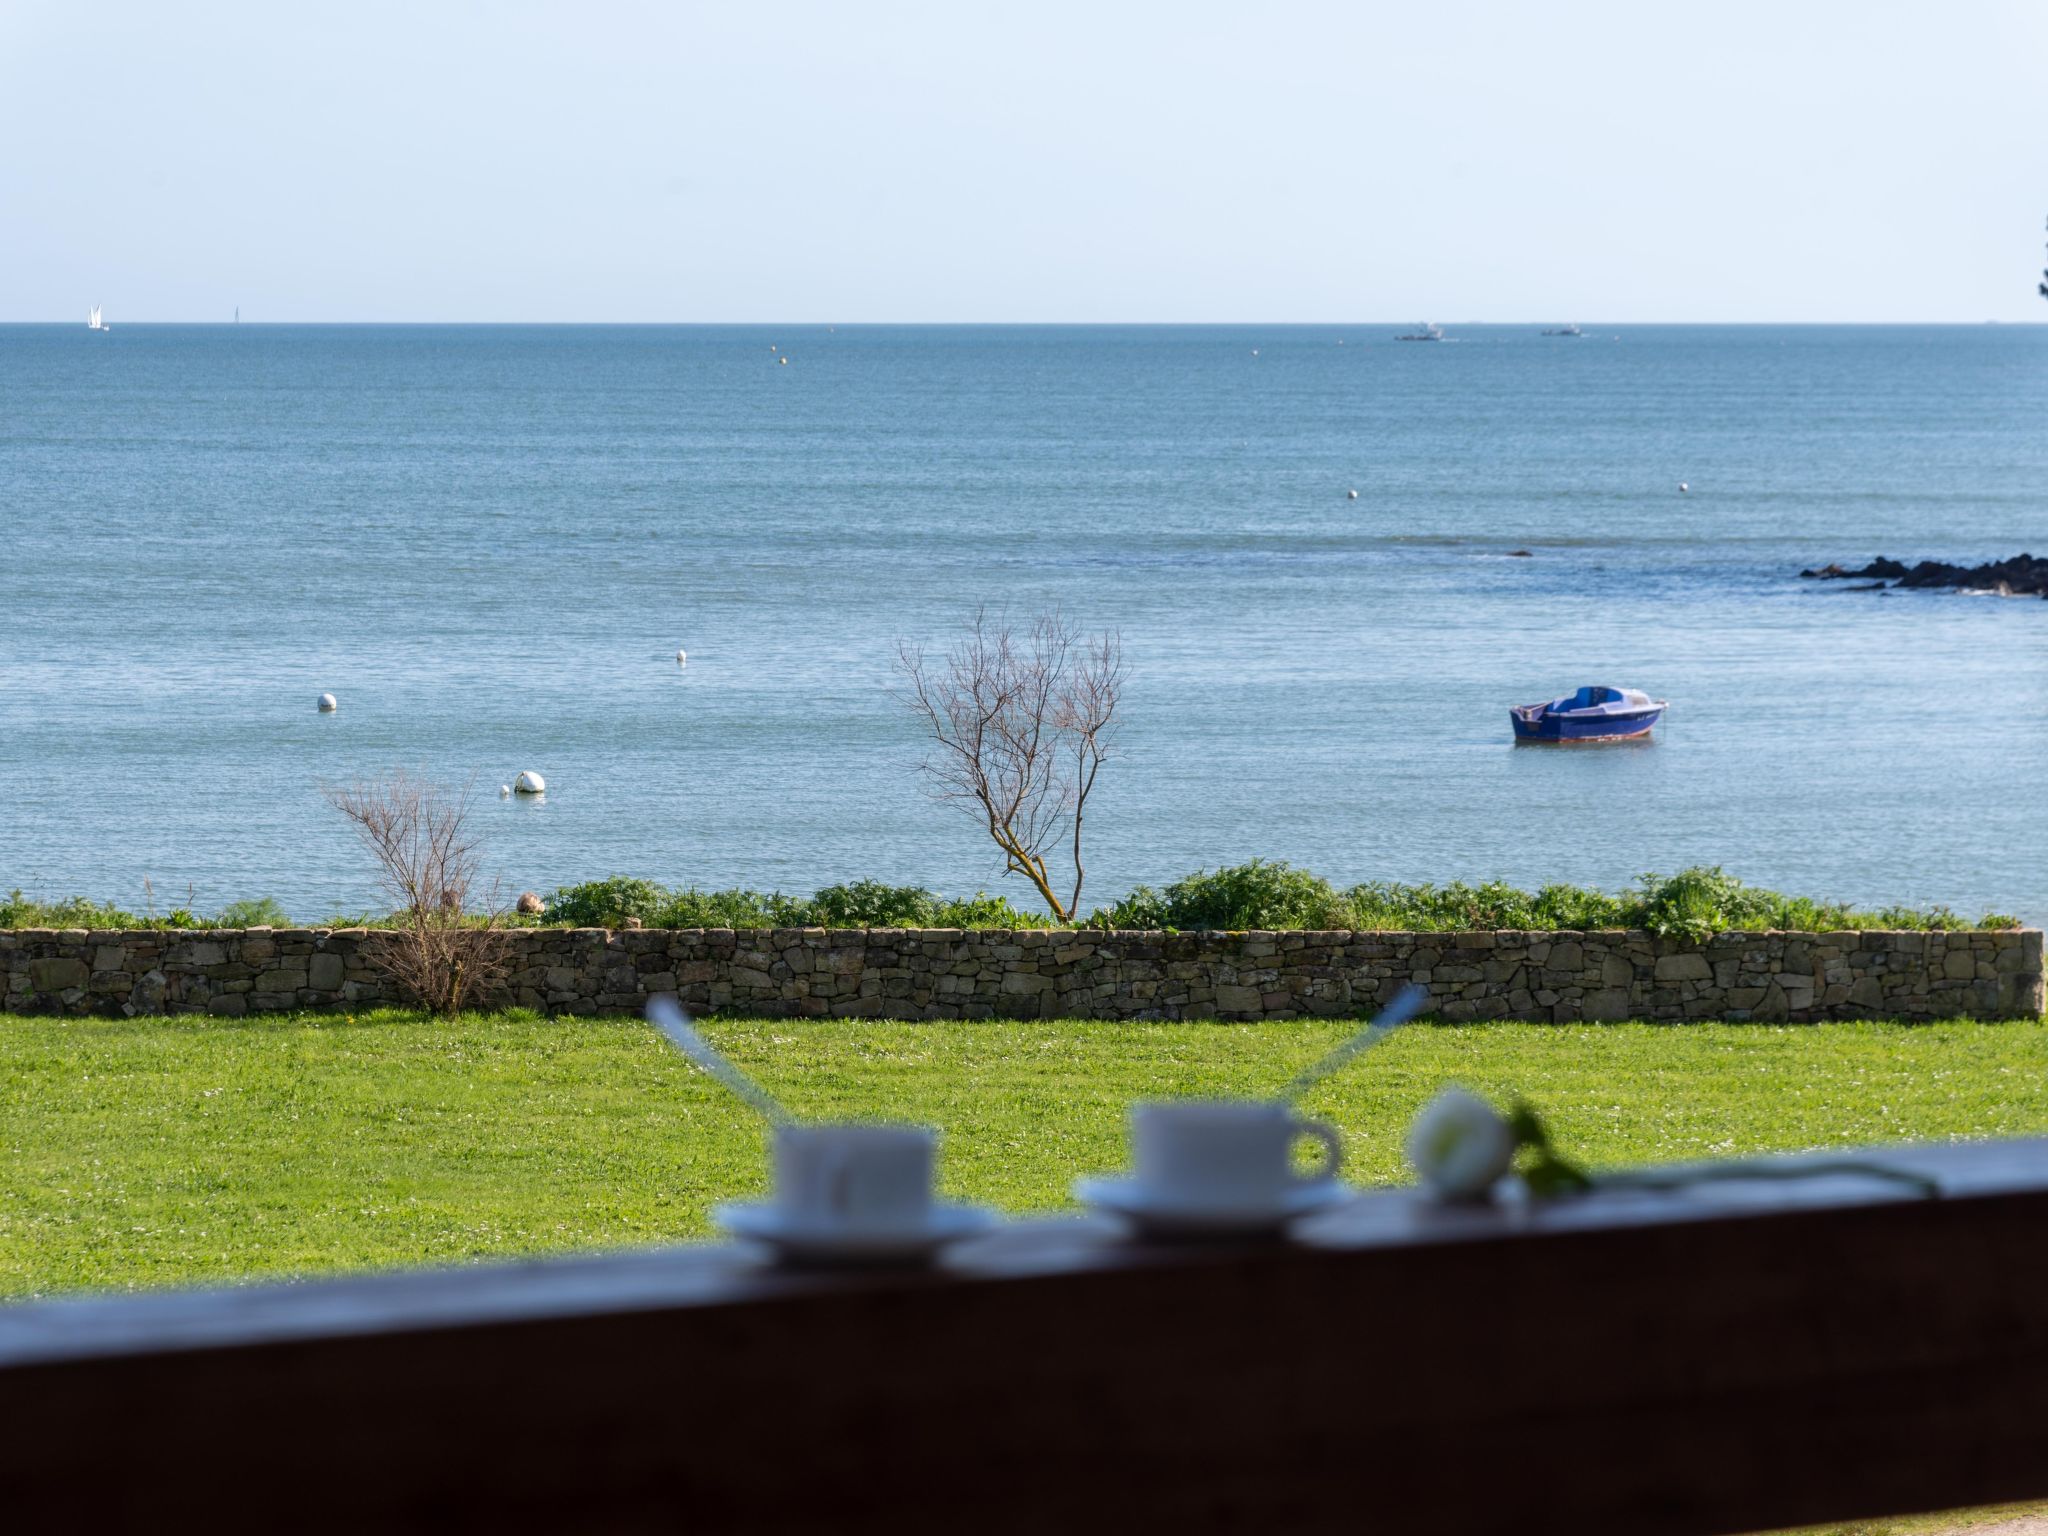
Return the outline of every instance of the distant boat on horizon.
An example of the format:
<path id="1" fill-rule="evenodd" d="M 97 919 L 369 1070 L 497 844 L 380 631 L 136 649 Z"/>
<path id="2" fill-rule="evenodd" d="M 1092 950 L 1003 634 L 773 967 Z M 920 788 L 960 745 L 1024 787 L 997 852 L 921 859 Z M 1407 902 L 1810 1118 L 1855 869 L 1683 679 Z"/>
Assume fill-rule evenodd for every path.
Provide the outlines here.
<path id="1" fill-rule="evenodd" d="M 1411 342 L 1438 342 L 1444 339 L 1443 327 L 1431 322 L 1423 322 L 1421 329 L 1415 333 L 1398 335 L 1394 338 L 1398 341 Z"/>
<path id="2" fill-rule="evenodd" d="M 88 328 L 93 331 L 100 332 L 110 331 L 111 327 L 104 322 L 101 305 L 94 305 L 89 311 Z"/>
<path id="3" fill-rule="evenodd" d="M 1542 330 L 1541 335 L 1548 337 L 1581 337 L 1585 334 L 1575 322 L 1562 327 Z"/>

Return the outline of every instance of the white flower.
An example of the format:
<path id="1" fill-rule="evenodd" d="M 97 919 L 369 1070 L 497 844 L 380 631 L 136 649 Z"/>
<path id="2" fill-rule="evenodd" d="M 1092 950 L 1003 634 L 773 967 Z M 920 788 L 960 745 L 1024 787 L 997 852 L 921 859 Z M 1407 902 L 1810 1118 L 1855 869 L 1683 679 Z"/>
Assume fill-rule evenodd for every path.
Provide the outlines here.
<path id="1" fill-rule="evenodd" d="M 1406 1143 L 1407 1155 L 1425 1188 L 1438 1199 L 1471 1201 L 1485 1198 L 1510 1168 L 1517 1149 L 1517 1139 L 1508 1122 L 1486 1100 L 1454 1086 L 1439 1093 L 1415 1118 Z"/>

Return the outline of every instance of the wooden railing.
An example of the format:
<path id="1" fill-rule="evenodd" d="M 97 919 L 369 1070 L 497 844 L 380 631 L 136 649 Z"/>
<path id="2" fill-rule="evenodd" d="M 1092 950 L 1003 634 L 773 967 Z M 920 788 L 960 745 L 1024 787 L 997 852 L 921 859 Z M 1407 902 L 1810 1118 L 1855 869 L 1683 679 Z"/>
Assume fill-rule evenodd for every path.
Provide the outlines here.
<path id="1" fill-rule="evenodd" d="M 1284 1248 L 1139 1249 L 1084 1221 L 1024 1224 L 960 1249 L 935 1274 L 803 1275 L 766 1268 L 740 1249 L 698 1247 L 221 1291 L 71 1300 L 0 1308 L 0 1502 L 11 1530 L 1063 1531 L 1105 1529 L 1687 1536 L 2048 1495 L 2048 1141 L 1885 1149 L 1865 1156 L 1939 1179 L 1939 1200 L 1851 1175 L 1593 1196 L 1545 1206 L 1449 1212 L 1393 1190 L 1320 1218 Z"/>

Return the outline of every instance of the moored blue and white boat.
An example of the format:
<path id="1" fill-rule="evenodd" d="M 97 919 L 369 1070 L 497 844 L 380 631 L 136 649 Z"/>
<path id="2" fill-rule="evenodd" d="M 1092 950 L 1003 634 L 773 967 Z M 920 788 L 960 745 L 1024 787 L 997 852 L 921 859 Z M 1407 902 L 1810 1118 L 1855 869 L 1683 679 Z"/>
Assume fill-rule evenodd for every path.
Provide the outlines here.
<path id="1" fill-rule="evenodd" d="M 1634 739 L 1648 736 L 1667 708 L 1667 701 L 1654 700 L 1639 690 L 1587 685 L 1572 694 L 1543 703 L 1510 707 L 1515 737 L 1519 740 L 1577 743 Z"/>

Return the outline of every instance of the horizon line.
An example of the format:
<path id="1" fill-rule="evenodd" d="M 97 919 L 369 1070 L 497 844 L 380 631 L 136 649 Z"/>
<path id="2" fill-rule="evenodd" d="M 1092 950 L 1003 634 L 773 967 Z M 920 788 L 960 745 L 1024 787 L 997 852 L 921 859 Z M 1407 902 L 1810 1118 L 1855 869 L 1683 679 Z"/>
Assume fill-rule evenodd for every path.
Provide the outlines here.
<path id="1" fill-rule="evenodd" d="M 468 319 L 464 320 L 308 319 L 144 319 L 120 319 L 109 331 L 122 326 L 269 326 L 394 327 L 578 327 L 623 329 L 744 328 L 775 326 L 843 328 L 1246 328 L 1291 329 L 1412 325 L 1416 321 L 1396 319 L 1268 320 L 822 320 L 791 319 L 661 320 Z M 2021 319 L 1986 317 L 1974 319 L 1810 320 L 1649 320 L 1561 322 L 1598 328 L 1665 327 L 1967 327 L 2048 325 L 2048 317 Z M 1482 328 L 1511 328 L 1560 324 L 1556 318 L 1541 316 L 1521 320 L 1436 320 L 1438 325 Z M 77 326 L 77 320 L 0 318 L 0 326 Z"/>

